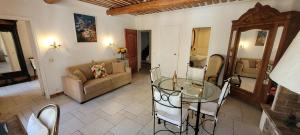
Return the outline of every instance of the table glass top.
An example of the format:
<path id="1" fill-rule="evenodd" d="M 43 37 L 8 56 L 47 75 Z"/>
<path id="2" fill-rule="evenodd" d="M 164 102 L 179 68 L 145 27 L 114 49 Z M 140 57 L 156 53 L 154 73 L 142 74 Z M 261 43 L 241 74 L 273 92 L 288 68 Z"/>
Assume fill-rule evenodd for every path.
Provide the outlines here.
<path id="1" fill-rule="evenodd" d="M 182 98 L 183 101 L 188 102 L 195 102 L 193 103 L 202 102 L 206 102 L 213 101 L 218 99 L 221 92 L 220 88 L 214 84 L 208 82 L 204 82 L 204 86 L 200 86 L 192 83 L 192 80 L 190 80 L 182 78 L 178 78 L 174 86 L 172 78 L 170 78 L 162 77 L 154 82 L 153 85 L 154 85 L 162 89 L 178 91 L 181 91 L 183 95 Z"/>

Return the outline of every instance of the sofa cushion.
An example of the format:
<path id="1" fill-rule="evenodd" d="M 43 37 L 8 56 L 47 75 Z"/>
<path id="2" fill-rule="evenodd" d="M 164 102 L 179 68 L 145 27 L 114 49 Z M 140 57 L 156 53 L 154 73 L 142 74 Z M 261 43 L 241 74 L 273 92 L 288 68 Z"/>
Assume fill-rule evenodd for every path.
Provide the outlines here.
<path id="1" fill-rule="evenodd" d="M 258 72 L 259 71 L 255 68 L 244 68 L 243 71 L 244 73 L 251 74 L 257 74 Z"/>
<path id="2" fill-rule="evenodd" d="M 87 64 L 83 64 L 71 67 L 68 68 L 68 71 L 71 73 L 73 73 L 76 69 L 80 69 L 84 74 L 89 81 L 90 79 L 94 78 L 93 74 L 90 68 L 92 65 L 93 64 L 89 63 Z"/>
<path id="3" fill-rule="evenodd" d="M 121 73 L 109 75 L 110 79 L 111 78 L 113 86 L 113 88 L 117 88 L 126 84 L 130 83 L 132 78 L 131 77 L 131 73 L 129 72 L 123 72 L 125 73 Z"/>
<path id="4" fill-rule="evenodd" d="M 256 68 L 256 60 L 248 60 L 249 62 L 249 67 L 252 68 Z"/>
<path id="5" fill-rule="evenodd" d="M 74 77 L 79 80 L 81 80 L 84 84 L 87 80 L 87 78 L 83 72 L 79 69 L 75 69 L 72 74 L 73 76 Z"/>
<path id="6" fill-rule="evenodd" d="M 124 62 L 113 62 L 112 65 L 113 70 L 113 74 L 122 73 L 126 72 L 125 71 L 125 66 Z"/>
<path id="7" fill-rule="evenodd" d="M 241 62 L 242 60 L 243 65 L 245 68 L 249 68 L 250 67 L 249 60 L 242 59 Z"/>
<path id="8" fill-rule="evenodd" d="M 84 93 L 87 94 L 93 93 L 93 92 L 101 90 L 102 91 L 106 91 L 112 89 L 112 86 L 111 77 L 107 76 L 109 77 L 100 78 L 98 79 L 94 79 L 87 81 L 84 85 Z"/>
<path id="9" fill-rule="evenodd" d="M 105 66 L 107 73 L 108 74 L 112 74 L 113 73 L 112 62 L 105 62 Z"/>
<path id="10" fill-rule="evenodd" d="M 91 67 L 91 69 L 93 73 L 95 78 L 97 79 L 98 78 L 102 78 L 107 76 L 108 74 L 106 72 L 105 63 L 101 63 L 103 64 L 96 64 Z"/>

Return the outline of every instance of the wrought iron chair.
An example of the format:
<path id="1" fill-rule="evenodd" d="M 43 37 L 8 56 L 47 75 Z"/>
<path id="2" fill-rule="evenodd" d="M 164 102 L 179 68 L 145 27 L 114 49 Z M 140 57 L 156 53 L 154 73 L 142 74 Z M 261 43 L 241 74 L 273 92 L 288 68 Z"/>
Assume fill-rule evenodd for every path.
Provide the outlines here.
<path id="1" fill-rule="evenodd" d="M 188 123 L 187 125 L 188 119 L 188 110 L 183 108 L 182 105 L 182 95 L 180 91 L 169 90 L 161 89 L 153 85 L 152 86 L 153 93 L 152 97 L 152 101 L 154 105 L 153 113 L 154 121 L 153 133 L 154 135 L 160 132 L 166 131 L 170 132 L 174 134 L 178 133 L 181 135 L 183 131 L 182 128 L 184 123 L 186 122 L 186 128 L 185 130 L 187 134 L 188 132 Z M 156 131 L 155 126 L 156 122 L 155 121 L 156 117 L 158 120 L 159 125 L 161 120 L 165 123 L 164 124 L 165 129 Z M 171 130 L 167 127 L 166 122 L 176 126 L 181 130 L 177 132 Z"/>
<path id="2" fill-rule="evenodd" d="M 206 66 L 202 67 L 203 68 L 198 68 L 190 67 L 190 63 L 187 64 L 186 78 L 190 80 L 192 80 L 193 83 L 199 85 L 203 85 L 204 81 L 203 81 L 205 76 L 206 68 Z"/>
<path id="3" fill-rule="evenodd" d="M 221 107 L 225 101 L 226 98 L 230 92 L 230 78 L 226 80 L 224 85 L 223 85 L 221 93 L 219 97 L 218 102 L 210 102 L 202 103 L 201 106 L 200 113 L 204 115 L 203 116 L 202 118 L 205 118 L 205 115 L 211 116 L 215 119 L 212 120 L 210 119 L 206 119 L 202 122 L 208 121 L 212 121 L 214 122 L 213 131 L 214 132 L 210 133 L 204 128 L 203 128 L 206 132 L 210 134 L 214 134 L 218 118 L 218 114 Z M 193 111 L 197 111 L 197 104 L 194 104 L 194 103 L 190 105 L 189 109 Z M 203 123 L 202 124 L 203 126 Z"/>
<path id="4" fill-rule="evenodd" d="M 49 130 L 50 135 L 58 135 L 59 122 L 60 112 L 59 106 L 55 104 L 50 104 L 44 107 L 38 112 L 37 117 Z"/>
<path id="5" fill-rule="evenodd" d="M 151 83 L 152 83 L 157 80 L 161 78 L 162 77 L 161 74 L 160 66 L 156 67 L 155 67 L 151 69 L 150 70 L 150 75 Z"/>

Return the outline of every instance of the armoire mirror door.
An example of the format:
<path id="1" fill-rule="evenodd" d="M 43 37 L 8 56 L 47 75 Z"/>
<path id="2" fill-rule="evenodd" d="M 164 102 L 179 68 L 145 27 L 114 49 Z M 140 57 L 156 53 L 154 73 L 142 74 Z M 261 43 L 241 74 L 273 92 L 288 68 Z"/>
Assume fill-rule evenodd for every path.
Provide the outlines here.
<path id="1" fill-rule="evenodd" d="M 296 24 L 300 22 L 300 13 L 292 11 L 282 13 L 275 9 L 267 5 L 262 5 L 258 2 L 254 8 L 250 9 L 237 20 L 233 20 L 232 28 L 225 66 L 224 78 L 232 77 L 232 95 L 248 103 L 259 106 L 261 103 L 265 103 L 269 96 L 271 87 L 276 87 L 276 84 L 270 80 L 268 75 L 279 60 L 282 55 L 300 29 L 299 25 Z"/>
<path id="2" fill-rule="evenodd" d="M 21 45 L 20 40 L 18 34 L 16 21 L 12 20 L 1 20 L 0 18 L 0 86 L 3 86 L 16 83 L 30 80 L 30 78 L 26 65 Z"/>

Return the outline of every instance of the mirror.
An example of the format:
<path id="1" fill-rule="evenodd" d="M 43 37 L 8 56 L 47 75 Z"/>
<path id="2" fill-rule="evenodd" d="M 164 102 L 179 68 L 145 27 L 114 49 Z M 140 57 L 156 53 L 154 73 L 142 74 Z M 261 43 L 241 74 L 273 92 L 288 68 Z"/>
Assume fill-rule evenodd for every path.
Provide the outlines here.
<path id="1" fill-rule="evenodd" d="M 262 60 L 268 36 L 269 30 L 253 29 L 247 31 L 241 32 L 238 49 L 237 52 L 234 66 L 233 75 L 239 76 L 240 78 L 240 84 L 239 86 L 242 90 L 246 90 L 247 92 L 254 93 L 255 86 L 256 84 L 256 80 L 262 66 Z"/>
<path id="2" fill-rule="evenodd" d="M 200 68 L 204 67 L 207 63 L 208 55 L 208 50 L 210 37 L 211 29 L 210 27 L 205 27 L 201 28 L 193 28 L 192 35 L 192 43 L 190 57 L 190 67 Z"/>
<path id="3" fill-rule="evenodd" d="M 21 71 L 17 54 L 13 37 L 11 32 L 0 32 L 0 73 L 5 73 L 12 72 Z"/>

